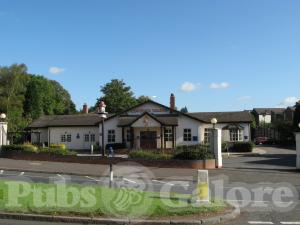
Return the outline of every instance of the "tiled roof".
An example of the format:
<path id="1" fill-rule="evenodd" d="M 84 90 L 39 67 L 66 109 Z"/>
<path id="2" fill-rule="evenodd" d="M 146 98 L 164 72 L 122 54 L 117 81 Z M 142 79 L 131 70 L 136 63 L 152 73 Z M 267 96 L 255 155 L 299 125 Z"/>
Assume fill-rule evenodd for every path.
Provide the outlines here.
<path id="1" fill-rule="evenodd" d="M 258 114 L 269 114 L 273 113 L 278 114 L 283 113 L 285 110 L 285 108 L 254 108 L 253 111 L 254 111 Z"/>
<path id="2" fill-rule="evenodd" d="M 59 115 L 43 116 L 36 120 L 31 123 L 28 127 L 31 128 L 53 127 L 62 126 L 94 126 L 99 122 L 102 120 L 99 116 L 100 115 L 91 113 L 89 114 L 85 114 L 65 115 Z"/>
<path id="3" fill-rule="evenodd" d="M 210 123 L 212 118 L 216 118 L 218 121 L 218 123 L 225 123 L 244 122 L 250 122 L 252 121 L 251 114 L 247 111 L 238 111 L 234 112 L 204 112 L 188 113 L 188 115 L 189 115 L 196 118 L 200 120 L 202 120 L 208 123 Z"/>

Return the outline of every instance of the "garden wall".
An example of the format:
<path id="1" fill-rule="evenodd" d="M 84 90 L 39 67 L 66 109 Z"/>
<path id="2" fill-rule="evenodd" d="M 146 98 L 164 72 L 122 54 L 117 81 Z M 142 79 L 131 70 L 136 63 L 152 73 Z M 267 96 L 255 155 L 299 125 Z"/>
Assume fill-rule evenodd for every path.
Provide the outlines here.
<path id="1" fill-rule="evenodd" d="M 116 157 L 112 158 L 91 156 L 85 156 L 67 155 L 65 156 L 46 153 L 37 153 L 14 151 L 4 152 L 1 155 L 2 158 L 6 158 L 20 160 L 48 161 L 59 162 L 75 163 L 90 164 L 109 164 L 111 163 L 116 164 L 121 162 L 130 164 L 131 162 L 135 162 L 140 164 L 144 166 L 152 167 L 171 168 L 179 168 L 202 169 L 215 169 L 215 159 L 203 160 L 153 160 L 135 159 L 131 159 Z"/>

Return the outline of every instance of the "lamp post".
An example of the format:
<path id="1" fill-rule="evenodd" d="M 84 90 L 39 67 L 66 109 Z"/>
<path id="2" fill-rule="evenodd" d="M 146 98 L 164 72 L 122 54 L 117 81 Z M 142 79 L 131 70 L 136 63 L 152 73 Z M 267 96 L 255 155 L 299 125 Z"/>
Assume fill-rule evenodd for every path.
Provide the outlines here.
<path id="1" fill-rule="evenodd" d="M 6 125 L 5 121 L 6 117 L 6 114 L 2 113 L 0 115 L 0 123 L 1 121 L 0 128 L 0 149 L 2 145 L 7 144 L 3 142 L 7 142 L 3 140 L 6 138 L 4 138 L 4 134 L 6 133 L 4 126 Z"/>
<path id="2" fill-rule="evenodd" d="M 218 122 L 216 118 L 212 118 L 211 121 L 212 126 L 213 124 L 213 129 L 215 129 L 215 126 L 217 123 Z"/>
<path id="3" fill-rule="evenodd" d="M 102 119 L 102 144 L 101 148 L 102 152 L 102 157 L 106 156 L 105 155 L 104 137 L 104 121 L 106 117 L 107 119 L 107 112 L 105 110 L 106 106 L 104 102 L 105 101 L 100 101 L 99 108 L 99 114 Z"/>

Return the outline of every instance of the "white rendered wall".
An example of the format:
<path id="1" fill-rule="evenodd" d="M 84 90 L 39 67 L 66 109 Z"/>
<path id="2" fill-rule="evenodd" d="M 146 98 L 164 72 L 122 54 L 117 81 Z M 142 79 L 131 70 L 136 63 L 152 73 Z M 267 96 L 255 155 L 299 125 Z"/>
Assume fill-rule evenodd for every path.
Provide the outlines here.
<path id="1" fill-rule="evenodd" d="M 176 145 L 194 145 L 200 143 L 201 143 L 200 136 L 201 132 L 200 128 L 202 124 L 202 123 L 195 120 L 189 118 L 185 116 L 179 116 L 178 119 L 178 125 L 176 128 Z M 190 141 L 184 141 L 183 135 L 184 133 L 184 129 L 191 129 L 192 140 Z M 193 141 L 193 136 L 197 136 L 198 140 L 197 141 Z"/>
<path id="2" fill-rule="evenodd" d="M 50 145 L 51 144 L 65 144 L 68 149 L 80 150 L 81 149 L 90 149 L 90 146 L 99 142 L 99 131 L 98 127 L 94 126 L 96 127 L 53 127 L 49 128 Z M 85 134 L 95 134 L 95 142 L 85 142 L 84 137 Z M 66 134 L 71 134 L 72 140 L 71 138 L 71 142 L 61 142 L 61 135 L 64 135 L 62 134 L 68 135 Z M 77 138 L 77 134 L 79 134 L 79 138 Z"/>
<path id="3" fill-rule="evenodd" d="M 30 130 L 32 131 L 31 136 L 31 142 L 34 143 L 38 143 L 39 139 L 38 141 L 38 135 L 40 135 L 40 143 L 43 143 L 48 142 L 48 128 L 41 128 L 37 129 Z"/>

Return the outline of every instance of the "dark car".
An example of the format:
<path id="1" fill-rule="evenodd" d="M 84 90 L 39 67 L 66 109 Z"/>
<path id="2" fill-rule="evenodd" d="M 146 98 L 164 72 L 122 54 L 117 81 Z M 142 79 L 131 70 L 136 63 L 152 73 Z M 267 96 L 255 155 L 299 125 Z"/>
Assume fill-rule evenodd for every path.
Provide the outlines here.
<path id="1" fill-rule="evenodd" d="M 256 145 L 267 144 L 269 141 L 268 137 L 258 137 L 255 139 L 255 143 Z"/>

